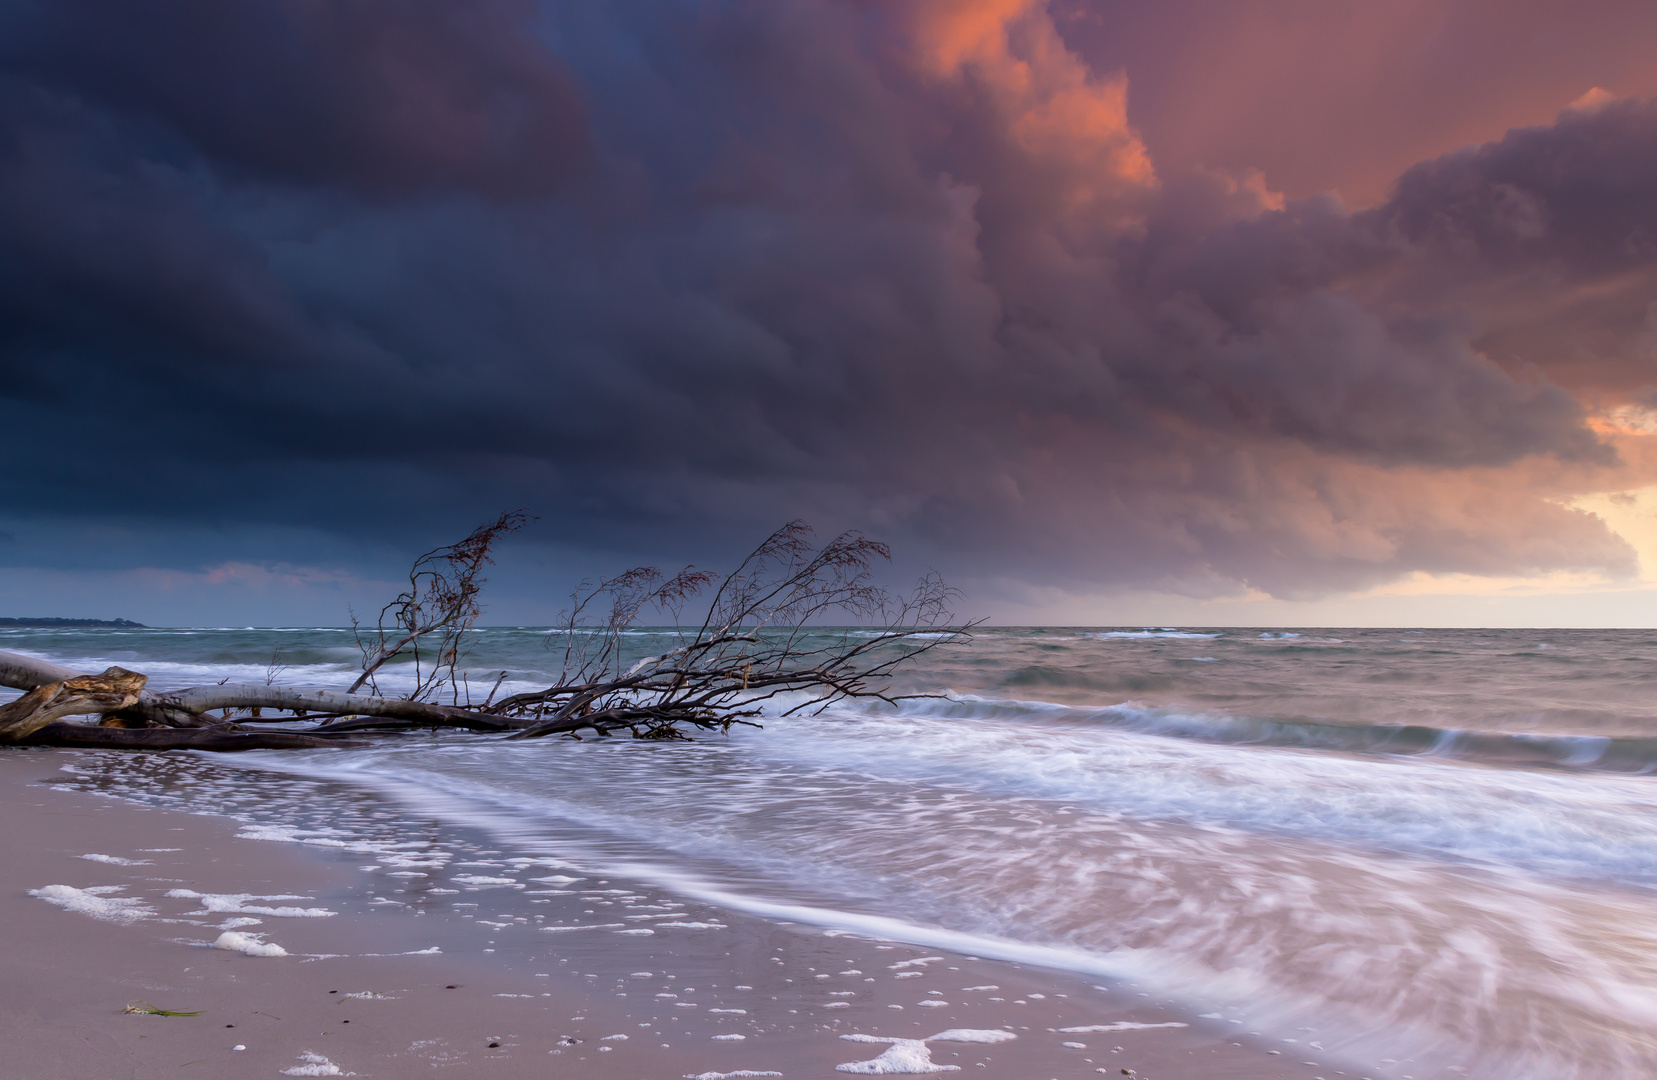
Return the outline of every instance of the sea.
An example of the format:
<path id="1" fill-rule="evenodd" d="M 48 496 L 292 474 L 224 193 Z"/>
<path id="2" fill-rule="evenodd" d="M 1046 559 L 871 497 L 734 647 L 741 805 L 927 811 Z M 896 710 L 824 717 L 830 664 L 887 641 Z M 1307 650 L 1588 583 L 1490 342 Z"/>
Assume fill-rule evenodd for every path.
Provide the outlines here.
<path id="1" fill-rule="evenodd" d="M 899 702 L 857 701 L 678 743 L 592 738 L 514 742 L 457 732 L 386 737 L 365 748 L 213 755 L 210 775 L 223 785 L 249 770 L 304 775 L 495 833 L 499 844 L 554 848 L 572 863 L 735 910 L 1077 973 L 1147 989 L 1196 1018 L 1233 1017 L 1256 1031 L 1304 1039 L 1373 1077 L 1433 1076 L 1614 1078 L 1657 1074 L 1657 631 L 979 627 L 968 642 L 920 654 L 893 687 Z M 155 689 L 235 680 L 343 688 L 359 659 L 349 629 L 3 629 L 0 645 L 91 671 L 115 664 L 147 673 Z M 562 654 L 543 628 L 496 627 L 473 632 L 462 691 L 476 699 L 549 685 Z M 671 642 L 667 631 L 634 630 L 626 646 L 643 657 Z M 217 798 L 207 783 L 196 796 L 205 809 Z"/>

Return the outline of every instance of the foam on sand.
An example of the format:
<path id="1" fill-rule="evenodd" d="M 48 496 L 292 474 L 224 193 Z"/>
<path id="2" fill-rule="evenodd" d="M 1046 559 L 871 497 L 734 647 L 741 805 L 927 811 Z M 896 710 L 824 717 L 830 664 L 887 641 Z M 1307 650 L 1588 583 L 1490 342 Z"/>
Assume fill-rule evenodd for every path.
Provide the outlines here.
<path id="1" fill-rule="evenodd" d="M 248 914 L 290 918 L 313 918 L 334 916 L 336 912 L 324 908 L 274 907 L 247 904 L 251 900 L 307 900 L 311 897 L 288 895 L 219 894 L 202 893 L 187 889 L 172 889 L 165 894 L 169 897 L 195 899 L 202 903 L 203 910 L 194 914 L 221 913 Z"/>
<path id="2" fill-rule="evenodd" d="M 301 1077 L 340 1076 L 356 1075 L 342 1071 L 338 1065 L 332 1062 L 325 1056 L 306 1049 L 299 1056 L 305 1064 L 289 1067 L 280 1071 L 283 1075 Z"/>
<path id="3" fill-rule="evenodd" d="M 153 908 L 138 899 L 106 895 L 123 890 L 127 886 L 101 886 L 79 889 L 70 886 L 53 884 L 39 889 L 29 890 L 29 894 L 67 910 L 111 922 L 130 922 L 153 916 L 155 912 Z"/>
<path id="4" fill-rule="evenodd" d="M 292 826 L 247 824 L 242 826 L 238 833 L 237 839 L 252 839 L 279 842 L 308 844 L 318 846 L 345 848 L 346 843 L 318 830 L 302 830 Z"/>
<path id="5" fill-rule="evenodd" d="M 240 952 L 250 956 L 261 957 L 280 957 L 289 955 L 286 950 L 276 944 L 263 942 L 260 934 L 246 934 L 235 931 L 225 931 L 212 944 L 213 948 Z M 292 1075 L 336 1075 L 336 1073 L 292 1073 Z"/>
<path id="6" fill-rule="evenodd" d="M 1147 1030 L 1163 1028 L 1186 1028 L 1188 1024 L 1180 1022 L 1146 1023 L 1127 1021 L 1120 1021 L 1109 1024 L 1077 1026 L 1054 1029 L 1059 1032 L 1076 1034 L 1083 1033 L 1095 1033 L 1134 1030 Z"/>
<path id="7" fill-rule="evenodd" d="M 626 923 L 613 923 L 609 924 L 594 924 L 559 926 L 547 926 L 539 928 L 544 932 L 557 933 L 584 930 L 609 929 L 621 930 L 626 927 Z"/>
<path id="8" fill-rule="evenodd" d="M 773 1071 L 738 1070 L 731 1072 L 707 1072 L 699 1074 L 684 1074 L 684 1080 L 729 1080 L 735 1078 L 782 1077 L 784 1073 Z"/>
<path id="9" fill-rule="evenodd" d="M 931 1059 L 928 1043 L 937 1041 L 993 1044 L 1015 1039 L 1015 1033 L 997 1029 L 949 1029 L 924 1039 L 911 1039 L 852 1034 L 840 1036 L 847 1041 L 891 1044 L 886 1051 L 874 1059 L 836 1065 L 836 1071 L 857 1074 L 921 1074 L 960 1070 L 960 1066 L 935 1064 Z"/>
<path id="10" fill-rule="evenodd" d="M 135 860 L 103 854 L 89 853 L 77 856 L 82 859 L 111 865 L 124 866 L 142 866 L 153 865 L 153 860 Z"/>

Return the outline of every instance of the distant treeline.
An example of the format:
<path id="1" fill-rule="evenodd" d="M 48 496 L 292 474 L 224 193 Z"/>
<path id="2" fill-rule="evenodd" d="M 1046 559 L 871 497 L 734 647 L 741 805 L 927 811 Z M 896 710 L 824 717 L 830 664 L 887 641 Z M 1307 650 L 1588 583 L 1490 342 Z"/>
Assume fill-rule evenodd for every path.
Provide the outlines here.
<path id="1" fill-rule="evenodd" d="M 148 628 L 143 624 L 124 619 L 107 620 L 58 618 L 0 618 L 0 628 Z"/>

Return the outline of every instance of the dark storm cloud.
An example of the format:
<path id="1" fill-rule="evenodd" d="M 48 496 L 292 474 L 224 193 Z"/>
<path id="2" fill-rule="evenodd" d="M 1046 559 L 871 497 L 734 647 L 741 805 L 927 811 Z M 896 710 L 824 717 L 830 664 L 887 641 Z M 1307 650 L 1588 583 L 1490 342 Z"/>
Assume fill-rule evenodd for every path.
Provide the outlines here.
<path id="1" fill-rule="evenodd" d="M 1657 113 L 1648 102 L 1625 101 L 1566 111 L 1552 126 L 1514 130 L 1499 141 L 1467 149 L 1411 168 L 1400 178 L 1388 203 L 1374 214 L 1385 229 L 1455 265 L 1479 265 L 1506 273 L 1542 262 L 1559 268 L 1564 280 L 1650 267 L 1657 256 L 1657 193 L 1651 182 L 1657 175 Z"/>
<path id="2" fill-rule="evenodd" d="M 1478 345 L 1510 364 L 1528 364 L 1584 397 L 1638 395 L 1648 388 L 1657 327 L 1657 154 L 1657 109 L 1649 102 L 1627 101 L 1565 112 L 1554 125 L 1517 130 L 1498 141 L 1419 165 L 1404 173 L 1391 200 L 1370 215 L 1371 226 L 1410 248 L 1414 273 L 1390 284 L 1392 302 L 1413 307 L 1455 305 L 1478 316 L 1483 329 Z"/>
<path id="3" fill-rule="evenodd" d="M 121 5 L 84 2 L 5 7 L 7 73 L 0 89 L 0 344 L 13 510 L 24 514 L 131 513 L 313 527 L 392 540 L 527 504 L 552 534 L 602 547 L 661 550 L 663 528 L 705 550 L 797 514 L 893 536 L 960 575 L 1071 585 L 1150 584 L 1212 594 L 1247 584 L 1290 596 L 1371 584 L 1414 570 L 1525 573 L 1565 568 L 1627 572 L 1632 553 L 1595 518 L 1564 507 L 1572 477 L 1616 468 L 1616 455 L 1587 428 L 1581 399 L 1527 358 L 1491 347 L 1517 318 L 1495 276 L 1513 260 L 1490 247 L 1519 221 L 1529 260 L 1569 287 L 1652 265 L 1611 243 L 1657 222 L 1638 185 L 1657 181 L 1646 104 L 1587 113 L 1409 173 L 1388 205 L 1354 217 L 1328 199 L 1276 205 L 1269 193 L 1224 175 L 1162 176 L 1126 118 L 1124 89 L 1069 54 L 1040 6 L 1016 0 L 861 7 L 812 2 L 719 5 L 307 4 Z M 1584 209 L 1560 156 L 1591 143 L 1623 179 L 1620 209 Z"/>
<path id="4" fill-rule="evenodd" d="M 459 187 L 509 199 L 546 194 L 579 167 L 584 151 L 583 107 L 559 60 L 534 36 L 534 10 L 528 2 L 428 0 L 282 0 L 222 3 L 209 0 L 122 3 L 105 0 L 23 1 L 0 13 L 0 53 L 10 70 L 41 87 L 82 101 L 161 137 L 154 148 L 164 154 L 168 135 L 181 141 L 177 153 L 200 152 L 257 178 L 341 185 L 377 195 Z"/>

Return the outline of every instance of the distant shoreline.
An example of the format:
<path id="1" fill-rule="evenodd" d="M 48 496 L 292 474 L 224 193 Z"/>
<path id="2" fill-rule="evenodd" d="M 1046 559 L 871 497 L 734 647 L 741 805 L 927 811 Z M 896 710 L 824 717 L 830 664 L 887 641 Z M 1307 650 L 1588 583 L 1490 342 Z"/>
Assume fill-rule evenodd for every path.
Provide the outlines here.
<path id="1" fill-rule="evenodd" d="M 106 628 L 147 629 L 147 625 L 124 619 L 105 620 L 93 619 L 50 618 L 0 618 L 0 628 Z"/>

